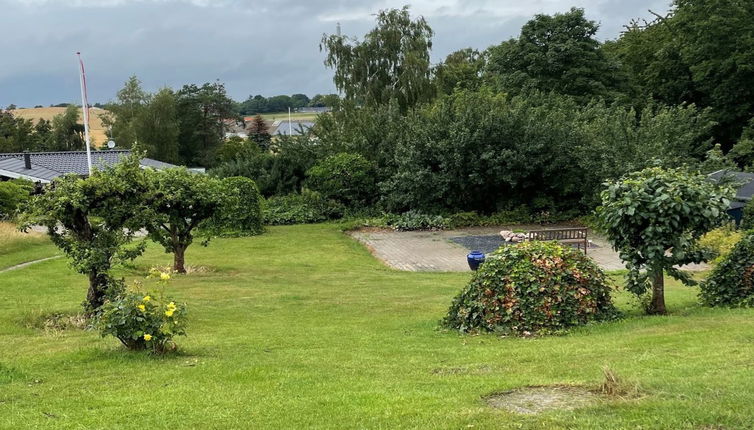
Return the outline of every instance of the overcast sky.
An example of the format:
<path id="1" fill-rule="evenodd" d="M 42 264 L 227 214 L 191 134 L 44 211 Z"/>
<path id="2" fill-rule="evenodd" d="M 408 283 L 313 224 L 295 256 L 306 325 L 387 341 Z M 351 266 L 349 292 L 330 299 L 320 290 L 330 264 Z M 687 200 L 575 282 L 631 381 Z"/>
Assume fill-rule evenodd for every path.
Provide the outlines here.
<path id="1" fill-rule="evenodd" d="M 452 51 L 466 47 L 482 49 L 517 35 L 522 24 L 535 14 L 567 11 L 572 6 L 583 7 L 588 17 L 602 24 L 598 36 L 601 40 L 614 39 L 630 18 L 649 17 L 648 8 L 661 13 L 668 9 L 670 0 L 426 0 L 419 1 L 309 0 L 0 0 L 0 107 L 15 104 L 26 107 L 76 101 L 79 96 L 76 51 L 81 51 L 86 65 L 91 103 L 110 101 L 129 75 L 136 74 L 149 91 L 165 86 L 177 88 L 186 83 L 201 83 L 218 79 L 226 84 L 229 93 L 235 100 L 243 100 L 251 94 L 273 95 L 299 93 L 308 94 L 334 92 L 332 72 L 324 67 L 318 45 L 323 33 L 334 33 L 338 21 L 344 35 L 360 37 L 373 26 L 375 11 L 409 4 L 413 15 L 424 15 L 435 32 L 432 61 L 439 61 Z"/>

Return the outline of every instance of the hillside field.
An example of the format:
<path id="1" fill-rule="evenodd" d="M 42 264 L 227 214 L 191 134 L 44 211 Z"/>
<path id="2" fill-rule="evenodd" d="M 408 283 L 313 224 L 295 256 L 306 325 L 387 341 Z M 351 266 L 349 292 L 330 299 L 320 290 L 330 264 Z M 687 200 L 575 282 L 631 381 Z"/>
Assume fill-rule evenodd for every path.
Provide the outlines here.
<path id="1" fill-rule="evenodd" d="M 62 107 L 45 107 L 41 108 L 26 108 L 16 109 L 11 111 L 14 116 L 26 119 L 31 119 L 36 123 L 39 119 L 52 120 L 54 116 L 63 114 L 66 108 Z M 98 147 L 104 145 L 107 141 L 106 129 L 105 129 L 99 116 L 108 112 L 108 111 L 98 108 L 91 108 L 90 113 L 90 132 L 91 142 L 93 146 Z M 79 112 L 79 123 L 83 124 L 81 112 Z"/>

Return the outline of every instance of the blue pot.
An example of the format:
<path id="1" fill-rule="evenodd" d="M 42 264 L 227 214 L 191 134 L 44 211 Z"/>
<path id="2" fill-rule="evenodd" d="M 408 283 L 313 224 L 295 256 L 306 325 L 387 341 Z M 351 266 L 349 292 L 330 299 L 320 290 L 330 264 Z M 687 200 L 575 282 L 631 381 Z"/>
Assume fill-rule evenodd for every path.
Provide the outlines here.
<path id="1" fill-rule="evenodd" d="M 479 267 L 485 260 L 485 254 L 477 250 L 472 250 L 467 256 L 467 261 L 469 266 L 471 270 L 476 271 Z"/>

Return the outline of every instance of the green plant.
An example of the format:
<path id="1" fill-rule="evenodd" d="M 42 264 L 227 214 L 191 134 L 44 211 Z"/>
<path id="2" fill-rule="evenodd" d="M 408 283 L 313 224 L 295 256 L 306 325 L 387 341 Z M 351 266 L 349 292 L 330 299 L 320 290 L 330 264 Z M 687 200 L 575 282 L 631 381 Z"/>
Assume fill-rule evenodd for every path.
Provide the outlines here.
<path id="1" fill-rule="evenodd" d="M 313 190 L 320 192 L 325 198 L 334 200 L 350 207 L 368 206 L 375 200 L 376 192 L 374 165 L 361 155 L 352 153 L 338 153 L 320 161 L 307 171 L 307 186 Z"/>
<path id="2" fill-rule="evenodd" d="M 0 219 L 9 219 L 14 217 L 17 210 L 25 204 L 29 200 L 34 187 L 33 183 L 29 181 L 21 179 L 15 179 L 8 181 L 0 182 Z"/>
<path id="3" fill-rule="evenodd" d="M 235 236 L 251 236 L 264 232 L 262 210 L 262 198 L 254 181 L 245 177 L 229 177 L 222 179 L 223 199 L 221 207 L 209 223 L 208 227 L 215 235 L 228 237 Z"/>
<path id="4" fill-rule="evenodd" d="M 730 253 L 715 267 L 710 275 L 700 286 L 700 296 L 702 303 L 708 306 L 754 306 L 754 230 L 749 230 L 739 242 L 735 245 Z"/>
<path id="5" fill-rule="evenodd" d="M 343 215 L 343 206 L 334 201 L 326 199 L 319 193 L 305 189 L 299 194 L 291 194 L 283 196 L 277 196 L 269 198 L 266 202 L 264 210 L 264 219 L 267 224 L 276 225 L 292 224 L 315 223 L 338 218 Z"/>
<path id="6" fill-rule="evenodd" d="M 162 292 L 140 292 L 141 284 L 137 282 L 135 290 L 123 292 L 105 302 L 97 315 L 95 324 L 103 337 L 110 335 L 116 337 L 127 349 L 138 350 L 149 349 L 157 353 L 163 353 L 176 348 L 172 337 L 185 334 L 187 309 L 185 304 L 180 304 L 165 296 Z M 156 279 L 159 287 L 164 287 L 171 278 L 170 273 L 151 269 L 148 279 Z"/>
<path id="7" fill-rule="evenodd" d="M 746 230 L 754 229 L 754 199 L 747 201 L 743 209 L 742 218 L 740 228 Z"/>
<path id="8" fill-rule="evenodd" d="M 537 332 L 548 333 L 587 323 L 615 318 L 617 314 L 610 297 L 611 288 L 606 276 L 595 263 L 579 251 L 571 247 L 565 247 L 555 242 L 541 242 L 535 241 L 502 247 L 490 254 L 465 288 L 454 300 L 447 315 L 442 322 L 443 326 L 464 332 L 491 331 L 515 335 L 524 335 Z"/>
<path id="9" fill-rule="evenodd" d="M 737 230 L 730 224 L 711 231 L 702 236 L 699 240 L 699 245 L 711 251 L 714 257 L 710 262 L 714 265 L 718 264 L 727 257 L 735 246 L 742 238 L 744 234 L 739 230 Z"/>
<path id="10" fill-rule="evenodd" d="M 173 168 L 154 172 L 149 175 L 149 191 L 144 198 L 149 215 L 146 226 L 150 238 L 163 246 L 166 252 L 174 254 L 173 270 L 179 273 L 186 273 L 185 264 L 185 251 L 193 241 L 196 229 L 220 213 L 226 196 L 232 193 L 223 188 L 223 184 L 218 179 L 204 175 L 193 173 L 184 168 Z M 211 233 L 212 229 L 206 229 L 201 232 Z M 206 237 L 203 244 L 207 243 L 210 237 Z"/>
<path id="11" fill-rule="evenodd" d="M 608 239 L 619 253 L 629 272 L 627 278 L 627 289 L 637 295 L 641 295 L 649 289 L 649 280 L 651 279 L 652 301 L 648 309 L 651 314 L 666 314 L 664 295 L 664 272 L 688 285 L 692 285 L 696 282 L 687 274 L 679 270 L 677 266 L 690 263 L 698 263 L 709 259 L 709 252 L 698 245 L 697 241 L 703 234 L 727 221 L 726 211 L 732 190 L 729 186 L 720 187 L 708 181 L 705 176 L 691 174 L 681 169 L 664 169 L 656 167 L 633 173 L 617 181 L 608 183 L 607 189 L 602 192 L 602 205 L 597 211 Z"/>
<path id="12" fill-rule="evenodd" d="M 448 220 L 440 215 L 431 215 L 412 210 L 399 215 L 394 215 L 390 214 L 386 216 L 385 224 L 399 231 L 424 230 L 442 230 L 448 227 Z"/>

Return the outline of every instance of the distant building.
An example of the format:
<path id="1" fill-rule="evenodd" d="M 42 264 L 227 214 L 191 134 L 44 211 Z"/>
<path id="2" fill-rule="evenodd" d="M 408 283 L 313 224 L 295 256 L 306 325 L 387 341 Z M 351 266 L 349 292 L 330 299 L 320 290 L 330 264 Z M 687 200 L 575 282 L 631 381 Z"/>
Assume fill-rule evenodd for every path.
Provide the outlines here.
<path id="1" fill-rule="evenodd" d="M 290 121 L 290 126 L 288 119 L 283 121 L 275 121 L 271 130 L 271 135 L 290 135 L 295 136 L 307 134 L 309 130 L 316 124 L 312 121 L 304 120 L 294 120 Z"/>
<path id="2" fill-rule="evenodd" d="M 751 200 L 754 195 L 754 173 L 739 172 L 726 170 L 720 170 L 708 175 L 709 179 L 715 182 L 720 183 L 724 182 L 729 183 L 735 186 L 737 191 L 735 197 L 731 202 L 727 212 L 732 217 L 738 226 L 743 218 L 743 207 Z"/>
<path id="3" fill-rule="evenodd" d="M 332 107 L 323 106 L 321 107 L 304 107 L 296 108 L 295 112 L 302 113 L 326 113 L 332 111 Z"/>
<path id="4" fill-rule="evenodd" d="M 0 180 L 7 180 L 17 178 L 27 179 L 35 182 L 48 183 L 58 177 L 68 174 L 75 174 L 83 177 L 88 175 L 88 165 L 85 151 L 66 151 L 64 152 L 0 153 Z M 130 154 L 131 150 L 92 150 L 91 155 L 93 168 L 102 169 L 115 165 Z M 148 158 L 140 159 L 140 166 L 161 169 L 175 167 L 171 164 Z"/>

